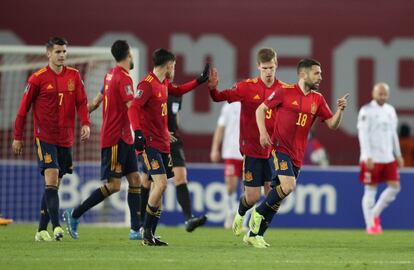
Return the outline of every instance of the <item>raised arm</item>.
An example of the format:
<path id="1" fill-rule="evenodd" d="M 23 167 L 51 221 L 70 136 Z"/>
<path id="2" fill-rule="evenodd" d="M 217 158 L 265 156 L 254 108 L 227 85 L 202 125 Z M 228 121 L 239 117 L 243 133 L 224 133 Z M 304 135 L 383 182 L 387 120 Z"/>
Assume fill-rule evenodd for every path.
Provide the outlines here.
<path id="1" fill-rule="evenodd" d="M 89 113 L 91 113 L 99 107 L 103 100 L 103 96 L 102 89 L 94 98 L 92 101 L 93 102 L 88 103 L 88 109 Z"/>
<path id="2" fill-rule="evenodd" d="M 174 96 L 181 96 L 197 87 L 198 86 L 204 83 L 208 80 L 210 65 L 211 64 L 207 63 L 204 68 L 200 75 L 196 78 L 186 83 L 180 85 L 176 85 L 171 83 L 168 85 L 168 89 L 169 93 L 170 94 Z"/>
<path id="3" fill-rule="evenodd" d="M 349 94 L 347 94 L 341 98 L 337 100 L 337 110 L 334 115 L 330 118 L 325 120 L 326 125 L 331 129 L 337 129 L 340 125 L 343 116 L 343 112 L 347 105 L 347 99 L 349 96 Z"/>
<path id="4" fill-rule="evenodd" d="M 210 71 L 208 85 L 210 95 L 213 101 L 217 102 L 226 101 L 230 102 L 241 101 L 243 98 L 242 92 L 238 86 L 238 84 L 234 84 L 236 85 L 231 89 L 228 89 L 220 91 L 217 89 L 219 81 L 219 78 L 218 74 L 217 69 L 213 68 Z"/>

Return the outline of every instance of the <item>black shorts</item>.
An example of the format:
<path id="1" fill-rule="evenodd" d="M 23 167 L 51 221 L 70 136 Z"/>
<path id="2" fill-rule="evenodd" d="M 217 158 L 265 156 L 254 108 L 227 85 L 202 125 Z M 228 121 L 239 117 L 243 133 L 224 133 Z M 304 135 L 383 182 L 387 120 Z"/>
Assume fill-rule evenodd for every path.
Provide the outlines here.
<path id="1" fill-rule="evenodd" d="M 269 159 L 272 172 L 272 178 L 274 179 L 272 184 L 274 185 L 278 185 L 279 181 L 277 177 L 279 175 L 289 176 L 293 176 L 297 179 L 299 175 L 300 171 L 300 168 L 293 165 L 293 164 L 290 157 L 286 154 L 280 152 L 276 152 L 273 148 L 271 155 Z"/>
<path id="2" fill-rule="evenodd" d="M 135 152 L 135 149 L 133 145 L 126 144 L 123 140 L 119 140 L 117 144 L 110 147 L 104 148 L 101 149 L 101 179 L 103 180 L 111 178 L 111 177 L 120 178 L 131 173 L 138 171 L 137 164 L 137 160 Z"/>
<path id="3" fill-rule="evenodd" d="M 178 139 L 177 141 L 170 144 L 170 148 L 173 167 L 185 167 L 185 156 L 183 148 L 183 143 L 181 139 L 182 138 L 176 138 Z"/>
<path id="4" fill-rule="evenodd" d="M 148 173 L 150 176 L 154 175 L 165 174 L 167 175 L 167 179 L 171 178 L 175 175 L 174 174 L 172 170 L 172 162 L 171 155 L 167 153 L 164 153 L 160 152 L 156 149 L 149 147 L 147 147 L 142 154 L 144 161 L 144 163 L 147 168 Z"/>
<path id="5" fill-rule="evenodd" d="M 35 149 L 41 175 L 44 175 L 44 171 L 49 168 L 55 168 L 59 170 L 59 178 L 62 178 L 66 174 L 72 174 L 73 170 L 72 153 L 72 147 L 63 147 L 47 143 L 39 140 L 39 138 L 35 138 Z"/>
<path id="6" fill-rule="evenodd" d="M 245 156 L 243 162 L 243 182 L 245 186 L 256 187 L 264 186 L 265 182 L 269 182 L 272 180 L 271 167 L 270 169 L 269 159 L 256 158 Z"/>

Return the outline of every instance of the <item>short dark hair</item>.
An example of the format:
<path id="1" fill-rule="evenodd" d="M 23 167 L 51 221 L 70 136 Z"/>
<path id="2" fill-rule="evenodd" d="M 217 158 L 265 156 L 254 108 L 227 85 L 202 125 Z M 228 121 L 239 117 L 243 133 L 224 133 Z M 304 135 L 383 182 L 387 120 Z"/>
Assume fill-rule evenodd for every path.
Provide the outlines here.
<path id="1" fill-rule="evenodd" d="M 297 66 L 297 73 L 299 74 L 302 69 L 310 69 L 311 67 L 315 65 L 317 66 L 321 66 L 320 62 L 316 61 L 318 60 L 310 59 L 303 59 L 301 60 L 300 60 Z"/>
<path id="2" fill-rule="evenodd" d="M 46 44 L 46 49 L 48 50 L 53 49 L 54 45 L 58 45 L 62 46 L 64 45 L 68 45 L 68 43 L 66 39 L 61 37 L 50 37 Z"/>
<path id="3" fill-rule="evenodd" d="M 164 65 L 165 64 L 170 61 L 176 61 L 176 59 L 175 55 L 171 52 L 163 48 L 159 48 L 153 52 L 152 59 L 153 59 L 153 63 L 155 67 Z"/>
<path id="4" fill-rule="evenodd" d="M 258 64 L 262 63 L 269 62 L 276 58 L 276 52 L 271 48 L 263 48 L 259 50 L 257 54 L 257 60 Z"/>
<path id="5" fill-rule="evenodd" d="M 116 40 L 113 44 L 111 48 L 111 52 L 117 63 L 127 58 L 129 54 L 130 47 L 126 40 Z"/>

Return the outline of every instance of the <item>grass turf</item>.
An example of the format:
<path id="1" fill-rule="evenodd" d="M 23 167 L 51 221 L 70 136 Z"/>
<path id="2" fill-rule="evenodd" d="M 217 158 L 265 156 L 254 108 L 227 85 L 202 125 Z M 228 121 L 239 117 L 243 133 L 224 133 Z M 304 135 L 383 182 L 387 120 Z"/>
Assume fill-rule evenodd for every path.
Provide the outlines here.
<path id="1" fill-rule="evenodd" d="M 381 235 L 366 235 L 363 230 L 325 230 L 303 229 L 269 229 L 264 239 L 272 246 L 266 249 L 256 249 L 244 244 L 241 237 L 234 237 L 230 231 L 219 228 L 201 228 L 192 233 L 185 232 L 183 228 L 159 228 L 158 233 L 169 243 L 169 247 L 141 247 L 139 241 L 128 240 L 128 228 L 115 228 L 79 226 L 80 240 L 74 241 L 66 234 L 63 242 L 34 242 L 34 236 L 37 226 L 13 224 L 0 228 L 0 268 L 5 270 L 20 269 L 41 270 L 52 269 L 85 269 L 89 270 L 100 269 L 143 269 L 147 270 L 170 269 L 238 269 L 329 269 L 414 269 L 414 231 L 386 231 Z"/>

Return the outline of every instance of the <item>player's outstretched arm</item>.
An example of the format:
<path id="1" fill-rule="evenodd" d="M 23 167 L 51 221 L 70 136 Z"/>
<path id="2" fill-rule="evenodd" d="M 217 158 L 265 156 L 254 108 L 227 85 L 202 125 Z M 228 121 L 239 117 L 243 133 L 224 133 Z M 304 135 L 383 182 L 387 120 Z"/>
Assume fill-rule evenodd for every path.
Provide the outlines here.
<path id="1" fill-rule="evenodd" d="M 260 143 L 263 148 L 265 148 L 273 144 L 272 143 L 272 142 L 266 128 L 265 123 L 265 114 L 268 109 L 269 109 L 266 104 L 262 103 L 256 110 L 256 120 L 260 135 Z"/>
<path id="2" fill-rule="evenodd" d="M 337 100 L 337 106 L 338 108 L 334 115 L 330 118 L 326 120 L 325 121 L 326 125 L 331 129 L 337 129 L 340 125 L 343 115 L 343 111 L 344 111 L 347 105 L 347 100 L 349 96 L 349 94 L 347 94 L 341 98 Z"/>
<path id="3" fill-rule="evenodd" d="M 198 77 L 186 83 L 180 85 L 176 85 L 171 83 L 170 82 L 168 86 L 169 94 L 170 94 L 174 96 L 181 96 L 190 91 L 194 89 L 199 85 L 204 83 L 208 80 L 209 76 L 210 65 L 211 64 L 207 63 L 204 68 L 203 70 Z"/>
<path id="4" fill-rule="evenodd" d="M 94 98 L 91 103 L 88 103 L 88 109 L 89 113 L 91 113 L 99 107 L 103 100 L 103 94 L 102 94 L 99 92 Z"/>
<path id="5" fill-rule="evenodd" d="M 206 63 L 202 72 L 197 78 L 196 80 L 199 85 L 204 83 L 208 81 L 209 77 L 210 69 L 210 64 L 208 63 Z"/>
<path id="6" fill-rule="evenodd" d="M 217 86 L 218 88 L 219 78 L 218 73 L 216 68 L 212 68 L 209 74 L 208 87 L 212 100 L 216 102 L 227 101 L 230 103 L 232 102 L 239 101 L 243 100 L 243 92 L 238 86 L 238 84 L 235 84 L 232 89 L 228 89 L 220 91 L 218 91 Z"/>

